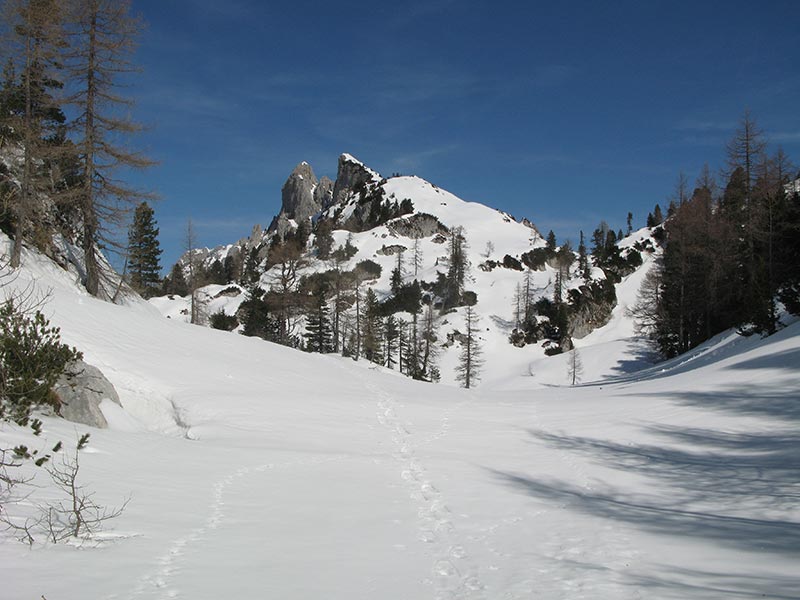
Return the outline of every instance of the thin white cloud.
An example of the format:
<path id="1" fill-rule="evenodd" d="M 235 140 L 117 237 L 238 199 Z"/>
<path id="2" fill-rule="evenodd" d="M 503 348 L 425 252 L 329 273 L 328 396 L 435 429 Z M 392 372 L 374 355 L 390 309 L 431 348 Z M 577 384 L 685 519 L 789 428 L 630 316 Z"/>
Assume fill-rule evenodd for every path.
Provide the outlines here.
<path id="1" fill-rule="evenodd" d="M 708 120 L 687 118 L 678 122 L 675 127 L 679 131 L 714 132 L 732 131 L 739 125 L 738 121 L 722 121 Z"/>
<path id="2" fill-rule="evenodd" d="M 455 144 L 448 144 L 395 156 L 391 161 L 392 168 L 401 171 L 414 171 L 419 169 L 427 162 L 438 157 L 452 153 L 458 150 L 459 145 Z"/>
<path id="3" fill-rule="evenodd" d="M 772 141 L 779 142 L 800 142 L 800 130 L 797 131 L 785 131 L 768 134 L 768 136 Z"/>

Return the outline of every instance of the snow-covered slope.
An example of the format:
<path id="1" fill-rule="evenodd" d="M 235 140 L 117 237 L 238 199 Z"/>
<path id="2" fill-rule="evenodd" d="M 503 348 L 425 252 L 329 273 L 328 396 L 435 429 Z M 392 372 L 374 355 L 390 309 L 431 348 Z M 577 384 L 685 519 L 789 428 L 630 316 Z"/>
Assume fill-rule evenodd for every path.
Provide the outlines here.
<path id="1" fill-rule="evenodd" d="M 547 358 L 542 342 L 521 348 L 509 344 L 509 337 L 514 327 L 514 298 L 525 277 L 522 271 L 502 266 L 505 256 L 519 261 L 523 254 L 547 245 L 539 232 L 527 222 L 519 222 L 507 214 L 476 202 L 468 202 L 418 177 L 402 176 L 385 179 L 348 154 L 340 158 L 340 173 L 336 186 L 344 189 L 352 169 L 360 173 L 388 203 L 413 202 L 413 212 L 365 231 L 350 231 L 340 228 L 333 231 L 334 247 L 344 246 L 349 236 L 358 253 L 338 267 L 344 270 L 352 269 L 359 261 L 370 260 L 381 265 L 381 277 L 368 283 L 382 300 L 390 295 L 391 272 L 397 265 L 397 252 L 402 251 L 406 283 L 415 280 L 434 283 L 439 273 L 446 273 L 449 248 L 448 236 L 429 232 L 418 240 L 421 265 L 416 269 L 413 260 L 415 240 L 402 224 L 428 214 L 448 232 L 461 227 L 466 243 L 468 270 L 464 287 L 477 295 L 478 330 L 484 358 L 480 385 L 506 389 L 509 385 L 530 387 L 567 381 L 566 357 Z M 633 325 L 625 309 L 634 302 L 642 279 L 652 263 L 652 256 L 643 251 L 644 264 L 618 286 L 618 304 L 611 324 L 588 341 L 576 340 L 577 346 L 598 346 L 601 337 L 607 343 L 606 347 L 582 357 L 586 378 L 594 379 L 617 373 L 619 360 L 627 360 L 632 347 L 640 344 L 633 339 Z M 461 346 L 451 342 L 453 334 L 465 331 L 464 309 L 460 307 L 439 320 L 439 368 L 443 383 L 454 385 Z M 226 286 L 213 285 L 202 291 L 209 300 L 208 314 L 223 310 L 229 315 L 234 314 L 244 298 L 244 290 L 239 295 L 217 296 Z M 348 220 L 363 200 L 357 193 L 341 194 L 340 203 L 328 207 L 316 217 L 332 218 L 340 225 Z M 553 298 L 557 270 L 549 264 L 531 273 L 532 296 Z M 189 320 L 189 298 L 170 296 L 150 300 L 164 315 L 174 319 Z M 317 259 L 313 250 L 313 235 L 300 276 L 332 268 L 331 261 Z M 215 260 L 222 262 L 235 246 L 228 245 L 212 250 L 200 250 L 206 265 Z M 618 243 L 623 249 L 650 238 L 651 231 L 642 228 Z M 563 295 L 584 283 L 575 263 L 563 287 Z M 250 240 L 240 242 L 240 246 L 256 246 L 272 239 L 257 226 Z M 268 290 L 274 282 L 275 267 L 261 277 L 260 287 Z M 634 366 L 638 367 L 652 359 L 642 348 Z M 597 279 L 605 278 L 602 270 L 594 267 L 592 276 Z M 519 374 L 529 376 L 526 381 L 518 381 Z M 557 367 L 542 364 L 551 360 Z M 577 240 L 572 240 L 572 246 L 577 249 Z M 550 375 L 538 375 L 542 370 Z"/>
<path id="2" fill-rule="evenodd" d="M 13 600 L 45 597 L 50 600 L 191 598 L 370 599 L 616 599 L 800 598 L 800 501 L 797 423 L 800 416 L 800 329 L 794 324 L 769 339 L 719 339 L 689 362 L 574 387 L 549 386 L 513 391 L 467 390 L 414 382 L 345 358 L 305 354 L 265 342 L 164 319 L 143 305 L 121 307 L 97 301 L 76 290 L 68 276 L 28 253 L 16 287 L 32 282 L 52 292 L 46 310 L 69 343 L 77 345 L 117 385 L 125 411 L 107 407 L 111 430 L 93 430 L 89 450 L 81 453 L 81 479 L 96 492 L 96 501 L 113 505 L 130 495 L 129 506 L 98 541 L 77 546 L 21 545 L 4 536 L 0 545 L 1 597 Z M 7 423 L 0 426 L 1 447 L 23 443 L 49 448 L 58 439 L 71 441 L 86 429 L 46 417 L 41 439 Z M 29 503 L 45 501 L 54 494 L 39 472 Z M 535 376 L 553 382 L 564 365 L 544 360 Z M 613 340 L 608 331 L 581 346 L 582 355 Z"/>

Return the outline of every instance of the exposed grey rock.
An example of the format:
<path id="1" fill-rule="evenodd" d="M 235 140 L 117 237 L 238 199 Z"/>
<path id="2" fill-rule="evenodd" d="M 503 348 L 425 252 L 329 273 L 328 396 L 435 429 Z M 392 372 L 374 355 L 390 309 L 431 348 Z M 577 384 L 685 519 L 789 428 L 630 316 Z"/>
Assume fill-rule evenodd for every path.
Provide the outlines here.
<path id="1" fill-rule="evenodd" d="M 68 370 L 69 375 L 62 376 L 57 383 L 55 390 L 61 402 L 60 415 L 70 421 L 100 428 L 106 428 L 108 424 L 99 407 L 102 400 L 107 399 L 121 406 L 119 397 L 113 385 L 109 382 L 98 368 L 81 361 L 71 364 Z"/>
<path id="2" fill-rule="evenodd" d="M 334 185 L 332 195 L 332 204 L 340 204 L 345 202 L 350 194 L 376 180 L 380 177 L 374 172 L 348 154 L 342 154 L 339 158 L 338 165 L 337 178 Z"/>
<path id="3" fill-rule="evenodd" d="M 521 224 L 533 230 L 538 236 L 542 237 L 540 232 L 536 226 L 536 225 L 526 218 L 521 219 Z"/>
<path id="4" fill-rule="evenodd" d="M 334 183 L 330 178 L 323 176 L 319 181 L 314 191 L 314 197 L 315 203 L 319 204 L 323 210 L 324 210 L 331 206 L 333 202 L 333 193 Z"/>
<path id="5" fill-rule="evenodd" d="M 297 221 L 305 220 L 319 212 L 322 208 L 322 204 L 315 197 L 315 191 L 318 185 L 318 181 L 310 165 L 302 161 L 292 172 L 282 188 L 282 204 L 281 213 L 288 218 Z"/>
<path id="6" fill-rule="evenodd" d="M 409 249 L 405 246 L 397 244 L 388 246 L 384 245 L 378 250 L 377 249 L 376 254 L 381 255 L 388 256 L 395 255 L 402 252 L 405 252 Z"/>
<path id="7" fill-rule="evenodd" d="M 435 216 L 425 213 L 417 213 L 409 216 L 399 218 L 392 221 L 387 224 L 389 231 L 396 235 L 413 238 L 414 239 L 430 237 L 438 233 L 447 234 L 448 228 L 439 221 Z"/>
<path id="8" fill-rule="evenodd" d="M 577 339 L 583 338 L 594 330 L 607 324 L 610 320 L 612 312 L 617 303 L 615 298 L 611 301 L 603 299 L 599 291 L 595 291 L 588 286 L 581 286 L 580 291 L 585 297 L 580 307 L 570 314 L 568 327 L 571 337 Z"/>
<path id="9" fill-rule="evenodd" d="M 285 213 L 282 212 L 275 217 L 269 227 L 269 231 L 275 233 L 280 239 L 284 239 L 286 235 L 292 228 L 288 218 Z"/>

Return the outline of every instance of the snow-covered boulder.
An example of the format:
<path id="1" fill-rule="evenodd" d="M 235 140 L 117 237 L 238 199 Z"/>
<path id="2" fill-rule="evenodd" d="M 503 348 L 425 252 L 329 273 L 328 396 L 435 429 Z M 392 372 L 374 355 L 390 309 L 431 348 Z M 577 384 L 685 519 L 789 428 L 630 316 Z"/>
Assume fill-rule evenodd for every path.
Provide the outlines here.
<path id="1" fill-rule="evenodd" d="M 67 375 L 62 376 L 56 387 L 56 392 L 61 402 L 60 415 L 70 421 L 100 428 L 106 428 L 108 424 L 100 408 L 102 400 L 109 400 L 121 406 L 116 389 L 97 367 L 88 364 L 83 361 L 79 361 L 70 366 Z"/>

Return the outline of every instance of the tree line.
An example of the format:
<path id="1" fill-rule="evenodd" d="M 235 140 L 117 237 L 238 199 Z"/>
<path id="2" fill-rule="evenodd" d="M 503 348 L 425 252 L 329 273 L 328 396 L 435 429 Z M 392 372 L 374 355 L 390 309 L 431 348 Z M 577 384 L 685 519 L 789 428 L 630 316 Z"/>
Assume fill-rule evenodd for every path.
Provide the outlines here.
<path id="1" fill-rule="evenodd" d="M 241 333 L 312 352 L 337 353 L 357 360 L 362 359 L 393 369 L 420 381 L 438 381 L 440 377 L 437 361 L 438 316 L 459 306 L 466 306 L 466 334 L 458 336 L 463 348 L 459 379 L 466 388 L 479 380 L 480 345 L 476 327 L 475 294 L 463 289 L 468 266 L 465 233 L 458 227 L 450 231 L 447 257 L 441 260 L 446 271 L 439 271 L 436 281 L 426 282 L 417 277 L 422 258 L 418 239 L 407 261 L 403 247 L 393 248 L 396 260 L 390 276 L 390 290 L 380 298 L 373 285 L 382 275 L 381 265 L 368 259 L 351 266 L 350 259 L 358 252 L 349 235 L 345 243 L 334 249 L 329 224 L 320 221 L 311 228 L 303 225 L 281 237 L 273 236 L 266 247 L 254 247 L 245 252 L 246 257 L 229 281 L 238 281 L 245 289 L 245 298 L 234 316 L 219 312 L 208 316 L 212 327 L 229 330 L 240 327 Z M 168 289 L 185 283 L 187 266 L 180 263 L 166 279 Z M 311 256 L 323 262 L 328 269 L 308 273 Z M 218 260 L 203 270 L 206 278 Z M 188 293 L 190 285 L 180 290 Z M 191 252 L 184 261 L 191 261 Z"/>
<path id="2" fill-rule="evenodd" d="M 726 163 L 721 175 L 722 186 L 708 166 L 704 166 L 691 192 L 686 176 L 680 175 L 663 224 L 652 222 L 664 248 L 663 257 L 650 272 L 642 287 L 639 300 L 633 311 L 640 328 L 651 338 L 662 355 L 669 357 L 685 352 L 724 330 L 735 327 L 743 334 L 771 334 L 778 328 L 779 302 L 791 313 L 800 314 L 800 199 L 791 182 L 800 177 L 781 148 L 769 153 L 766 136 L 750 113 L 746 111 L 733 137 L 726 145 Z"/>
<path id="3" fill-rule="evenodd" d="M 131 58 L 142 23 L 130 13 L 129 0 L 6 0 L 2 15 L 2 46 L 5 57 L 0 94 L 0 148 L 4 149 L 0 170 L 0 227 L 14 240 L 10 266 L 18 268 L 24 241 L 46 252 L 54 232 L 62 233 L 82 249 L 83 284 L 93 296 L 111 298 L 117 281 L 101 254 L 103 250 L 125 251 L 125 244 L 117 239 L 117 229 L 126 223 L 130 209 L 152 196 L 127 184 L 120 174 L 126 170 L 144 168 L 152 164 L 145 156 L 129 150 L 123 141 L 141 128 L 126 115 L 131 103 L 120 94 L 120 78 L 136 70 Z"/>

